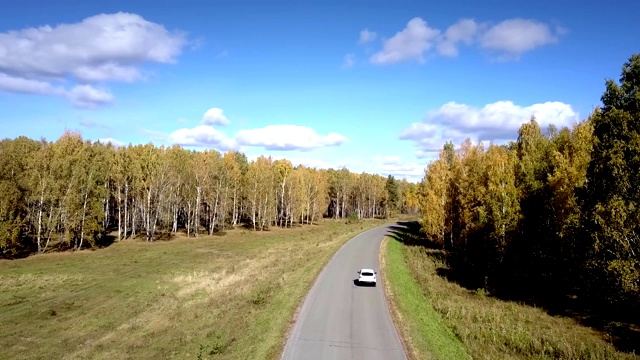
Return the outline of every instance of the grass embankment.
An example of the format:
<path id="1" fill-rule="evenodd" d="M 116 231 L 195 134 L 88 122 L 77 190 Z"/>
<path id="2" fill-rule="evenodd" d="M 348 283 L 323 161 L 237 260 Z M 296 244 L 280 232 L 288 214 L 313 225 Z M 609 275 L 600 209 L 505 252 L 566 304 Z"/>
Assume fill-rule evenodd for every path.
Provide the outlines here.
<path id="1" fill-rule="evenodd" d="M 294 312 L 319 272 L 334 252 L 356 233 L 383 224 L 380 220 L 364 221 L 354 224 L 327 220 L 318 225 L 256 233 L 238 229 L 221 236 L 177 239 L 166 242 L 149 243 L 127 240 L 101 250 L 39 255 L 19 260 L 0 262 L 0 359 L 195 359 L 221 358 L 230 359 L 273 359 L 279 356 Z"/>
<path id="2" fill-rule="evenodd" d="M 602 334 L 580 324 L 574 319 L 550 315 L 542 309 L 514 302 L 505 301 L 489 296 L 482 291 L 469 290 L 438 275 L 437 270 L 447 268 L 442 251 L 405 245 L 394 239 L 389 239 L 388 253 L 389 281 L 393 289 L 400 314 L 405 323 L 405 337 L 417 354 L 416 358 L 433 358 L 424 354 L 431 338 L 442 331 L 440 327 L 421 325 L 427 321 L 444 324 L 464 345 L 469 354 L 475 359 L 639 359 L 636 355 L 620 352 L 604 340 Z M 394 237 L 401 240 L 405 235 L 399 230 Z M 450 358 L 433 351 L 435 358 Z M 407 279 L 410 273 L 413 281 Z M 424 297 L 421 304 L 420 295 Z"/>
<path id="3" fill-rule="evenodd" d="M 432 306 L 429 299 L 415 281 L 404 259 L 402 244 L 391 238 L 385 238 L 383 245 L 383 254 L 384 273 L 387 280 L 386 284 L 393 317 L 408 355 L 412 359 L 470 359 L 462 343 L 442 321 L 439 315 Z"/>

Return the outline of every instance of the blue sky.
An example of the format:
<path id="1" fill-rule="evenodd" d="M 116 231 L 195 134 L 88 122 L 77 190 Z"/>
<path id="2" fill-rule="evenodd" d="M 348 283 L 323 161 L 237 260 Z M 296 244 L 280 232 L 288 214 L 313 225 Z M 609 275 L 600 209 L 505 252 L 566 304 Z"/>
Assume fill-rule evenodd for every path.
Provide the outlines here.
<path id="1" fill-rule="evenodd" d="M 567 126 L 584 119 L 599 104 L 606 78 L 618 79 L 623 62 L 640 50 L 640 3 L 636 1 L 456 1 L 442 2 L 420 1 L 117 1 L 102 2 L 3 0 L 0 22 L 0 118 L 3 138 L 27 137 L 55 141 L 66 129 L 80 131 L 85 139 L 130 143 L 179 144 L 191 149 L 241 150 L 251 159 L 263 154 L 314 167 L 348 167 L 350 171 L 376 173 L 419 181 L 428 162 L 434 158 L 444 142 L 452 139 L 457 146 L 464 138 L 502 143 L 516 137 L 518 126 L 535 114 L 540 123 Z"/>

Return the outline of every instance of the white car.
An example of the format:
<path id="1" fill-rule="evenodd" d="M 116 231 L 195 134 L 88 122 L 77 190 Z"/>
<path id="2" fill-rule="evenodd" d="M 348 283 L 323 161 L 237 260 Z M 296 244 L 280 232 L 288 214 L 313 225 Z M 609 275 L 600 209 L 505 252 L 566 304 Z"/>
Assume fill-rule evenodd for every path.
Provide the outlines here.
<path id="1" fill-rule="evenodd" d="M 359 276 L 356 282 L 360 285 L 365 285 L 365 284 L 369 285 L 376 286 L 376 273 L 375 271 L 371 269 L 364 268 L 358 271 Z"/>

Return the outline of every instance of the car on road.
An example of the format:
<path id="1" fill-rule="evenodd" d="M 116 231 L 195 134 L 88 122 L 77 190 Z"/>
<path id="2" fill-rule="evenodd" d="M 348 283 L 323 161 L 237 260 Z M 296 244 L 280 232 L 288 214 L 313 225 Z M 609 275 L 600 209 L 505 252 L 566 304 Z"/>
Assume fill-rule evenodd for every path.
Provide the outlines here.
<path id="1" fill-rule="evenodd" d="M 369 285 L 376 286 L 376 271 L 366 268 L 362 269 L 358 271 L 359 277 L 358 275 L 357 283 L 360 285 Z"/>

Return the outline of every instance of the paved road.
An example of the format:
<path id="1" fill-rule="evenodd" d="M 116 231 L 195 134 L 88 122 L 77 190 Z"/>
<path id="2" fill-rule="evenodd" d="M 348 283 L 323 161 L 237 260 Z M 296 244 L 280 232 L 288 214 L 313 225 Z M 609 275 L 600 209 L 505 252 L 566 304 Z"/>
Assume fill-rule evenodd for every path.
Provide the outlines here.
<path id="1" fill-rule="evenodd" d="M 304 301 L 289 337 L 282 358 L 283 360 L 349 359 L 386 360 L 407 359 L 395 328 L 391 319 L 383 292 L 382 275 L 379 270 L 379 250 L 381 242 L 388 231 L 388 227 L 379 227 L 360 234 L 349 241 L 336 253 L 319 276 Z M 372 268 L 378 271 L 378 285 L 374 287 L 361 287 L 354 284 L 359 268 Z"/>

